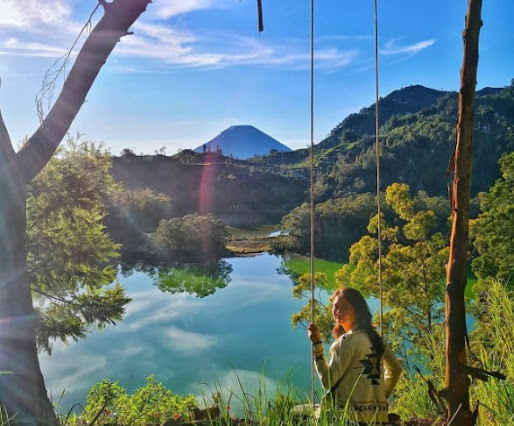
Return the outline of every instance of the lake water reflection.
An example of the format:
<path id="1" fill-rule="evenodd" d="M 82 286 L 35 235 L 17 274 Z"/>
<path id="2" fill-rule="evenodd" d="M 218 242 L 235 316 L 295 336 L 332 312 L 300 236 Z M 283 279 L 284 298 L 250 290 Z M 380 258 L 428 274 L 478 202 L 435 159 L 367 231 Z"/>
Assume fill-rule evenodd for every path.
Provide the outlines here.
<path id="1" fill-rule="evenodd" d="M 281 265 L 281 257 L 264 254 L 256 257 L 225 259 L 232 269 L 229 284 L 225 287 L 216 289 L 214 294 L 201 298 L 185 293 L 162 292 L 155 284 L 153 278 L 139 271 L 126 278 L 120 275 L 119 279 L 132 299 L 122 322 L 91 334 L 85 339 L 65 345 L 60 342 L 54 344 L 52 356 L 41 354 L 40 359 L 48 390 L 55 401 L 59 401 L 61 393 L 65 391 L 61 404 L 67 408 L 76 403 L 84 404 L 87 392 L 93 384 L 103 379 L 118 380 L 121 385 L 132 391 L 143 385 L 146 377 L 152 374 L 167 387 L 178 393 L 190 393 L 199 396 L 208 391 L 199 383 L 206 383 L 214 387 L 217 383 L 224 388 L 235 388 L 236 374 L 252 389 L 258 382 L 260 373 L 264 371 L 267 387 L 270 392 L 292 371 L 290 381 L 303 392 L 310 392 L 310 346 L 304 329 L 292 330 L 290 316 L 305 303 L 292 298 L 293 284 L 289 277 L 277 272 Z"/>

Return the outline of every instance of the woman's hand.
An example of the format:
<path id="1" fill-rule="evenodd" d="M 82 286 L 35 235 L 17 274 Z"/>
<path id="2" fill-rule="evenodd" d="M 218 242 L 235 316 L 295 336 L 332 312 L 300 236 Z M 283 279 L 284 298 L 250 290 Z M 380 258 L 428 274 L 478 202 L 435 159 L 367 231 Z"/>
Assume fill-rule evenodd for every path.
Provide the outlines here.
<path id="1" fill-rule="evenodd" d="M 319 329 L 317 327 L 314 323 L 310 323 L 307 329 L 308 331 L 308 336 L 309 338 L 313 344 L 321 343 L 322 341 Z"/>

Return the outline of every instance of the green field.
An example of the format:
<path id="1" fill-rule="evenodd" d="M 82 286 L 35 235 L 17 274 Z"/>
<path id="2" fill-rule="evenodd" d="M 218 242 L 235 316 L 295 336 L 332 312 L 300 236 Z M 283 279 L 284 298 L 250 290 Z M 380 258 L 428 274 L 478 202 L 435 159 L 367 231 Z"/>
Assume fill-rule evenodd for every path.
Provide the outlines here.
<path id="1" fill-rule="evenodd" d="M 283 265 L 285 272 L 297 278 L 307 272 L 310 272 L 310 257 L 295 255 L 283 260 Z M 335 281 L 334 274 L 344 265 L 341 262 L 331 261 L 316 258 L 314 262 L 314 268 L 315 272 L 320 272 L 325 273 L 332 288 L 335 288 Z"/>

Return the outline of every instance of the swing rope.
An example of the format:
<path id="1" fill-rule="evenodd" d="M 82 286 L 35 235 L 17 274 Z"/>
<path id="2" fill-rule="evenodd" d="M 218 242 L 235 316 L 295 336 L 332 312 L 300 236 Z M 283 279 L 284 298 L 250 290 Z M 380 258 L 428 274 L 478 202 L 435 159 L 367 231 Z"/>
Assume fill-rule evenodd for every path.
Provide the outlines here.
<path id="1" fill-rule="evenodd" d="M 310 224 L 311 228 L 310 237 L 310 276 L 311 298 L 311 323 L 315 322 L 315 302 L 314 293 L 315 289 L 314 274 L 314 237 L 315 215 L 314 184 L 314 0 L 311 0 L 310 21 L 310 217 Z M 314 347 L 312 343 L 311 348 L 311 382 L 312 390 L 311 397 L 314 408 L 315 406 L 315 369 L 313 351 Z"/>
<path id="2" fill-rule="evenodd" d="M 380 164 L 381 150 L 379 135 L 379 73 L 378 50 L 378 0 L 374 0 L 374 36 L 375 70 L 375 131 L 376 165 L 377 205 L 377 228 L 378 250 L 378 274 L 379 296 L 380 335 L 383 336 L 383 293 L 382 270 L 382 243 L 381 220 L 381 202 L 380 198 L 381 184 Z M 314 293 L 315 289 L 314 268 L 314 245 L 315 213 L 314 186 L 314 0 L 311 0 L 310 21 L 310 217 L 310 278 L 311 300 L 311 323 L 314 323 L 315 317 L 315 302 Z M 315 409 L 315 368 L 313 352 L 313 347 L 311 344 L 311 399 Z"/>
<path id="3" fill-rule="evenodd" d="M 376 175 L 377 197 L 377 229 L 378 251 L 378 274 L 379 296 L 380 335 L 383 336 L 383 295 L 382 272 L 382 255 L 381 210 L 381 203 L 380 196 L 381 186 L 380 163 L 381 149 L 379 137 L 379 73 L 378 50 L 378 15 L 377 0 L 374 0 L 374 27 L 375 61 L 375 130 L 376 138 L 375 142 L 376 148 Z"/>

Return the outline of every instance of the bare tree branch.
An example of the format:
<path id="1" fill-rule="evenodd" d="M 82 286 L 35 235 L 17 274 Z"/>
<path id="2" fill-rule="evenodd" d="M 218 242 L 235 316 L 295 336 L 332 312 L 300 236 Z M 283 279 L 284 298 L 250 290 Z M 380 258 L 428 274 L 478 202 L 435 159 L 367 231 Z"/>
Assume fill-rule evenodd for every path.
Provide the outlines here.
<path id="1" fill-rule="evenodd" d="M 93 10 L 88 19 L 81 29 L 79 33 L 66 53 L 55 61 L 53 65 L 47 70 L 43 79 L 42 86 L 35 100 L 36 107 L 38 116 L 41 124 L 44 120 L 45 112 L 44 100 L 49 110 L 53 100 L 53 93 L 56 87 L 58 79 L 61 75 L 64 82 L 66 79 L 66 68 L 72 59 L 72 54 L 78 42 L 86 30 L 89 29 L 89 34 L 91 31 L 92 20 L 94 15 L 100 6 L 101 2 L 99 2 Z"/>
<path id="2" fill-rule="evenodd" d="M 17 171 L 24 182 L 30 181 L 47 163 L 66 134 L 72 122 L 85 100 L 87 94 L 103 65 L 121 37 L 128 34 L 128 29 L 145 10 L 151 0 L 113 0 L 105 10 L 104 15 L 93 30 L 85 42 L 65 82 L 62 90 L 53 107 L 41 125 L 20 151 L 16 155 L 14 161 L 9 162 L 10 170 L 4 170 L 3 174 Z"/>

